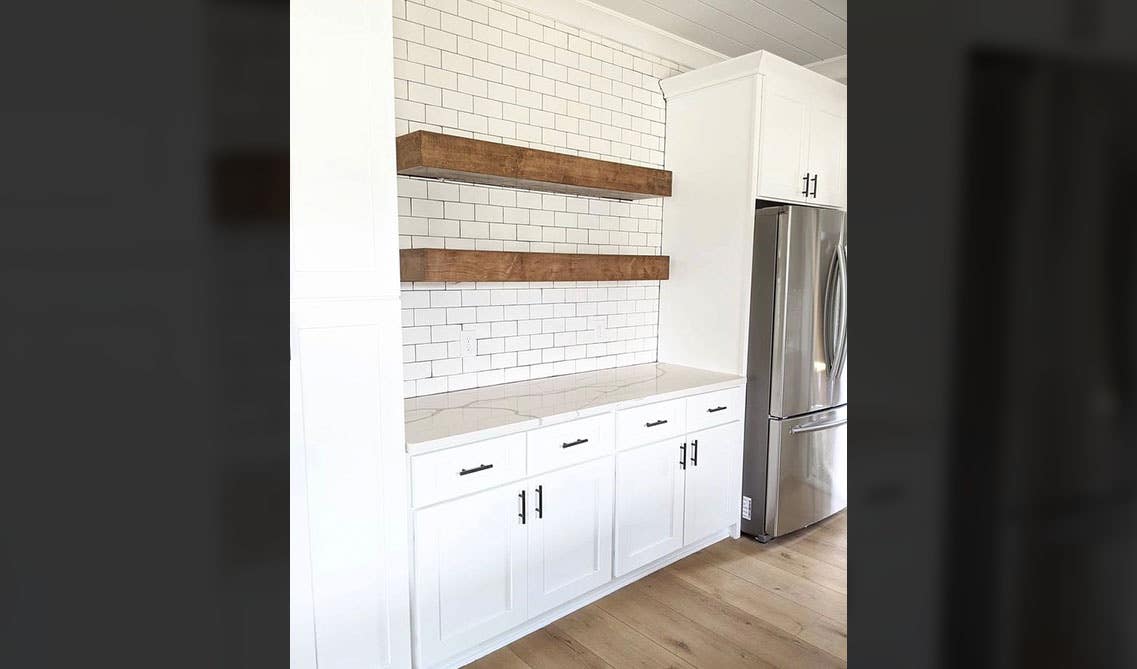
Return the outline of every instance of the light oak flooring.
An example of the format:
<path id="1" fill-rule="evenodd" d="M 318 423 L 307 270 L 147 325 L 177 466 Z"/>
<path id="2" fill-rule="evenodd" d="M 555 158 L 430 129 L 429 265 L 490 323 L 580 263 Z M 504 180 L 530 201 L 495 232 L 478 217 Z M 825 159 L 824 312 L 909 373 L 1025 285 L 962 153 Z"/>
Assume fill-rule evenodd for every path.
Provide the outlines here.
<path id="1" fill-rule="evenodd" d="M 726 539 L 643 578 L 467 666 L 482 669 L 537 669 L 571 667 L 703 668 L 760 667 L 846 667 L 847 655 L 846 556 L 847 542 L 847 512 L 843 512 L 816 525 L 764 545 L 744 536 L 738 540 Z"/>

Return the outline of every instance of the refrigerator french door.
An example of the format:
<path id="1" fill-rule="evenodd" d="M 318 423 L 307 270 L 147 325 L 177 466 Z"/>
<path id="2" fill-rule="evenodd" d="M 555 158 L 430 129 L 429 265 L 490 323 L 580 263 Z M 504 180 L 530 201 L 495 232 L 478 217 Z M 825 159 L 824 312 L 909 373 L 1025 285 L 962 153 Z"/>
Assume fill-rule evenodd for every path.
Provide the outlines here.
<path id="1" fill-rule="evenodd" d="M 846 213 L 839 211 L 800 206 L 772 206 L 756 210 L 749 336 L 747 401 L 743 479 L 743 531 L 765 541 L 812 524 L 847 506 L 846 482 L 848 341 L 847 334 L 848 265 Z"/>

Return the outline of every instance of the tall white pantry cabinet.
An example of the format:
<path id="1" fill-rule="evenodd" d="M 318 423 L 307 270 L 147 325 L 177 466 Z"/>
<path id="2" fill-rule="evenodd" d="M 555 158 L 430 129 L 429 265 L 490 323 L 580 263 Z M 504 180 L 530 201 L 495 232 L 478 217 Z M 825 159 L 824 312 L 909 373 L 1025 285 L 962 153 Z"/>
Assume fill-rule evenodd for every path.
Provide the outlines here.
<path id="1" fill-rule="evenodd" d="M 660 283 L 659 361 L 745 376 L 748 332 L 755 205 L 757 200 L 846 210 L 847 203 L 847 86 L 767 52 L 759 51 L 661 80 L 666 103 L 665 167 L 675 173 L 672 197 L 663 200 L 662 253 L 670 256 L 670 279 Z"/>
<path id="2" fill-rule="evenodd" d="M 360 2 L 292 1 L 290 7 L 290 524 L 290 666 L 296 669 L 411 666 L 406 462 L 403 411 L 393 83 L 391 0 Z"/>

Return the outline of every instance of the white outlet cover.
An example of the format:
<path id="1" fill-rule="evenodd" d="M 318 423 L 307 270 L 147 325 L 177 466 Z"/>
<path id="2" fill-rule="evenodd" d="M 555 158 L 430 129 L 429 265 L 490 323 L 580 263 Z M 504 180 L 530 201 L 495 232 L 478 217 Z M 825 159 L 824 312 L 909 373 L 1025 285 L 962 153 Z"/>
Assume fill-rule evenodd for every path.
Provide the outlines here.
<path id="1" fill-rule="evenodd" d="M 475 356 L 477 351 L 477 340 L 475 331 L 461 331 L 459 339 L 461 356 L 464 358 Z"/>

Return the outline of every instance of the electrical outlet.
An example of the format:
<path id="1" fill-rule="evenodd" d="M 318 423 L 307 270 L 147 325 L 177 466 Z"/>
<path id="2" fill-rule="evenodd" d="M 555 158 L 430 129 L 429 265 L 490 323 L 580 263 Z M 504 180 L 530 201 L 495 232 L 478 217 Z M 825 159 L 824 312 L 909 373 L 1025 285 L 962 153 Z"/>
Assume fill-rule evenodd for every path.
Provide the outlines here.
<path id="1" fill-rule="evenodd" d="M 475 331 L 462 331 L 459 338 L 461 358 L 467 358 L 474 357 L 477 352 L 477 341 Z"/>

